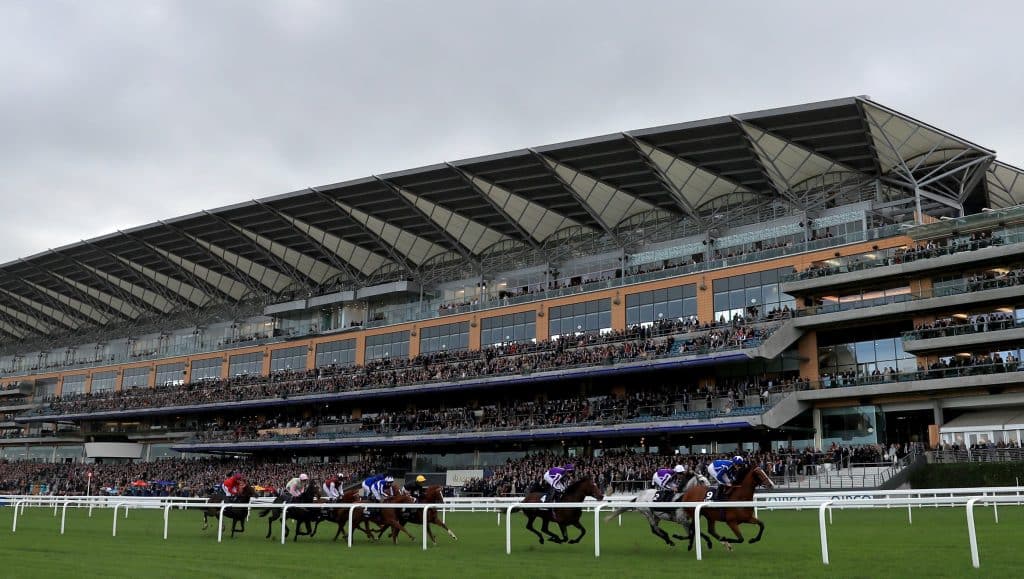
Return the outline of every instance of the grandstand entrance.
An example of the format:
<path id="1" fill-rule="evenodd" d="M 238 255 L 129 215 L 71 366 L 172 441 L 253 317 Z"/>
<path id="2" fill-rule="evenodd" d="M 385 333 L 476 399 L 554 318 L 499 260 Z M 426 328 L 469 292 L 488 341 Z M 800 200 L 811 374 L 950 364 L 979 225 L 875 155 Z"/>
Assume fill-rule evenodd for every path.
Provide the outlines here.
<path id="1" fill-rule="evenodd" d="M 884 441 L 887 445 L 891 444 L 924 443 L 928 442 L 928 426 L 934 423 L 934 414 L 932 410 L 914 410 L 885 412 L 886 436 Z"/>

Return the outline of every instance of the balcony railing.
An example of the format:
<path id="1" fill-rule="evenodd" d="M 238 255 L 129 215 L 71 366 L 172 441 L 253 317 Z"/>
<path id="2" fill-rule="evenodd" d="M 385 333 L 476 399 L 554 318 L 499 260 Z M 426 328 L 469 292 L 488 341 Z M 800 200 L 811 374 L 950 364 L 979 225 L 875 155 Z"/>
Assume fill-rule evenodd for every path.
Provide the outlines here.
<path id="1" fill-rule="evenodd" d="M 1024 328 L 1024 319 L 1005 319 L 996 321 L 976 322 L 967 321 L 951 325 L 903 332 L 902 339 L 906 341 L 952 337 L 986 333 Z"/>

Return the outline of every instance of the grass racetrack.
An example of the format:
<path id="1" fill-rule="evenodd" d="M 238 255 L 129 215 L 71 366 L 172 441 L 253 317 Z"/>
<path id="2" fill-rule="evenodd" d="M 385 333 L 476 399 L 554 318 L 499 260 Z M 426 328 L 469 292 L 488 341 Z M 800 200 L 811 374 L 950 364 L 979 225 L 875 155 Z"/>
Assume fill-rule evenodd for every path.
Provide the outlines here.
<path id="1" fill-rule="evenodd" d="M 1021 577 L 1024 560 L 1020 544 L 1024 534 L 1024 507 L 1002 505 L 997 525 L 990 507 L 976 509 L 981 569 L 971 568 L 965 508 L 914 508 L 912 526 L 907 521 L 907 509 L 835 510 L 829 536 L 831 566 L 822 565 L 816 510 L 760 512 L 767 528 L 760 544 L 741 544 L 731 554 L 716 543 L 700 562 L 683 545 L 670 548 L 650 533 L 644 520 L 635 513 L 624 514 L 621 528 L 616 521 L 601 524 L 601 558 L 594 558 L 592 514 L 583 514 L 588 534 L 579 545 L 540 544 L 524 528 L 523 514 L 513 515 L 513 555 L 505 555 L 505 526 L 497 526 L 494 513 L 448 513 L 448 524 L 459 536 L 458 543 L 437 532 L 438 545 L 422 552 L 418 525 L 408 526 L 418 541 L 401 538 L 398 544 L 368 542 L 364 536 L 356 536 L 352 550 L 342 540 L 331 542 L 337 526 L 323 522 L 316 537 L 279 544 L 279 521 L 274 528 L 275 541 L 265 539 L 267 521 L 252 514 L 245 533 L 231 540 L 227 525 L 223 544 L 216 541 L 216 521 L 206 532 L 200 530 L 202 515 L 197 511 L 172 510 L 168 540 L 162 540 L 162 510 L 132 510 L 128 518 L 118 520 L 118 537 L 111 537 L 112 510 L 96 509 L 91 519 L 85 509 L 68 508 L 66 534 L 60 536 L 60 514 L 54 517 L 52 508 L 27 508 L 19 518 L 17 533 L 11 534 L 12 508 L 0 508 L 0 577 L 117 577 L 176 578 L 336 576 L 429 577 L 535 577 L 557 575 L 576 577 L 678 577 L 692 572 L 711 577 Z M 754 527 L 744 526 L 745 537 L 753 536 Z"/>

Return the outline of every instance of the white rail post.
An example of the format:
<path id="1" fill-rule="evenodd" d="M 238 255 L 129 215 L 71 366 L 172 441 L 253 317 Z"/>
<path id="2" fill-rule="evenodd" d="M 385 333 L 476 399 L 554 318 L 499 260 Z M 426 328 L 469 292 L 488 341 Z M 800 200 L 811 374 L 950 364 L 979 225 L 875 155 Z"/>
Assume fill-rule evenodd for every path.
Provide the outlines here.
<path id="1" fill-rule="evenodd" d="M 604 505 L 602 504 L 597 504 L 594 509 L 594 550 L 595 558 L 600 558 L 600 519 L 599 517 L 601 509 Z"/>
<path id="2" fill-rule="evenodd" d="M 358 504 L 355 503 L 349 506 L 348 519 L 348 530 L 347 545 L 350 549 L 353 544 L 353 537 L 355 529 L 353 525 L 353 516 L 355 508 L 358 508 Z"/>
<path id="3" fill-rule="evenodd" d="M 91 498 L 89 504 L 88 517 L 91 518 L 93 514 L 93 509 L 96 501 L 92 499 Z"/>
<path id="4" fill-rule="evenodd" d="M 912 504 L 908 503 L 907 507 L 908 509 L 908 524 L 912 524 L 913 523 L 912 516 Z"/>
<path id="5" fill-rule="evenodd" d="M 287 529 L 286 524 L 286 514 L 289 504 L 285 504 L 282 506 L 281 519 L 281 544 L 284 545 L 286 544 L 286 533 Z M 297 524 L 296 532 L 298 533 L 298 522 Z"/>
<path id="6" fill-rule="evenodd" d="M 693 520 L 696 546 L 696 558 L 698 561 L 702 560 L 702 546 L 700 526 L 700 516 L 704 503 L 700 503 L 695 507 Z"/>
<path id="7" fill-rule="evenodd" d="M 222 542 L 223 532 L 223 524 L 224 514 L 227 504 L 228 503 L 222 503 L 219 509 L 218 520 L 218 543 Z"/>
<path id="8" fill-rule="evenodd" d="M 502 513 L 500 508 L 496 508 L 497 514 L 497 526 L 501 526 Z"/>
<path id="9" fill-rule="evenodd" d="M 55 496 L 52 500 L 53 506 L 54 507 L 53 512 L 53 517 L 56 517 L 59 505 L 59 503 L 56 497 Z"/>
<path id="10" fill-rule="evenodd" d="M 827 508 L 831 512 L 832 501 L 826 501 L 819 506 L 819 524 L 822 558 L 823 564 L 828 565 L 830 564 L 828 548 L 827 529 L 825 522 L 825 512 Z"/>
<path id="11" fill-rule="evenodd" d="M 506 510 L 506 553 L 510 555 L 512 547 L 511 536 L 511 513 L 513 508 L 515 508 L 515 505 L 509 505 Z M 499 508 L 499 521 L 501 514 Z"/>
<path id="12" fill-rule="evenodd" d="M 124 506 L 124 518 L 127 519 L 128 517 L 128 513 L 130 505 L 126 503 Z"/>
<path id="13" fill-rule="evenodd" d="M 998 507 L 998 501 L 993 501 L 994 519 L 996 524 L 1000 523 L 999 522 Z M 993 493 L 993 497 L 996 497 L 995 493 Z"/>
<path id="14" fill-rule="evenodd" d="M 62 508 L 60 534 L 62 535 L 65 533 L 66 515 L 69 500 L 66 497 Z"/>
<path id="15" fill-rule="evenodd" d="M 14 503 L 14 512 L 12 528 L 12 533 L 16 533 L 19 512 L 19 508 L 25 501 L 19 501 L 15 500 Z"/>
<path id="16" fill-rule="evenodd" d="M 168 537 L 169 519 L 169 512 L 172 507 L 172 503 L 168 503 L 164 508 L 164 521 L 163 538 L 165 541 Z"/>
<path id="17" fill-rule="evenodd" d="M 122 502 L 115 503 L 113 517 L 112 536 L 116 537 L 117 531 L 117 520 L 118 510 L 120 506 L 124 505 L 125 504 Z"/>
<path id="18" fill-rule="evenodd" d="M 423 522 L 422 531 L 422 546 L 423 550 L 427 550 L 428 548 L 427 542 L 428 538 L 428 512 L 431 507 L 429 505 L 424 507 L 423 506 L 422 524 Z"/>
<path id="19" fill-rule="evenodd" d="M 966 504 L 966 509 L 970 550 L 971 552 L 972 564 L 974 568 L 979 568 L 980 564 L 974 515 L 974 506 L 981 497 L 976 497 L 968 500 Z"/>

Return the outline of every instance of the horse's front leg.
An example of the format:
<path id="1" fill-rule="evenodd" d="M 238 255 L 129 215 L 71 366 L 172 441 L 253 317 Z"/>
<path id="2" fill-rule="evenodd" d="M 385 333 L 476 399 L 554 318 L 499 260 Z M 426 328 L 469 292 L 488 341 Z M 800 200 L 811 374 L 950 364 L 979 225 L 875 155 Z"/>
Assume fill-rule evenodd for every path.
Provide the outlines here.
<path id="1" fill-rule="evenodd" d="M 734 539 L 725 539 L 732 543 L 743 543 L 744 539 L 738 522 L 730 520 L 727 524 L 734 534 L 736 538 Z"/>
<path id="2" fill-rule="evenodd" d="M 549 540 L 555 543 L 560 543 L 565 542 L 563 538 L 557 535 L 549 529 L 549 526 L 552 521 L 550 518 L 542 517 L 543 523 L 541 529 L 542 532 L 547 535 Z"/>
<path id="3" fill-rule="evenodd" d="M 749 521 L 746 522 L 757 525 L 759 527 L 757 535 L 748 542 L 751 544 L 756 543 L 760 541 L 762 537 L 764 530 L 764 523 L 755 517 L 751 517 Z"/>
<path id="4" fill-rule="evenodd" d="M 587 531 L 578 520 L 570 524 L 580 530 L 580 534 L 574 539 L 568 541 L 569 543 L 574 544 L 579 543 L 586 534 Z M 566 529 L 563 525 L 563 534 L 567 535 Z"/>
<path id="5" fill-rule="evenodd" d="M 202 530 L 204 531 L 207 530 L 208 526 L 208 516 L 209 516 L 207 512 L 204 512 L 203 515 L 204 515 L 203 524 Z"/>
<path id="6" fill-rule="evenodd" d="M 544 544 L 544 536 L 533 527 L 535 517 L 532 517 L 527 514 L 527 520 L 526 529 L 537 536 L 540 544 Z"/>
<path id="7" fill-rule="evenodd" d="M 732 551 L 732 543 L 735 541 L 724 538 L 718 535 L 715 529 L 716 523 L 715 519 L 707 518 L 708 534 L 716 540 L 720 542 L 727 550 Z"/>

